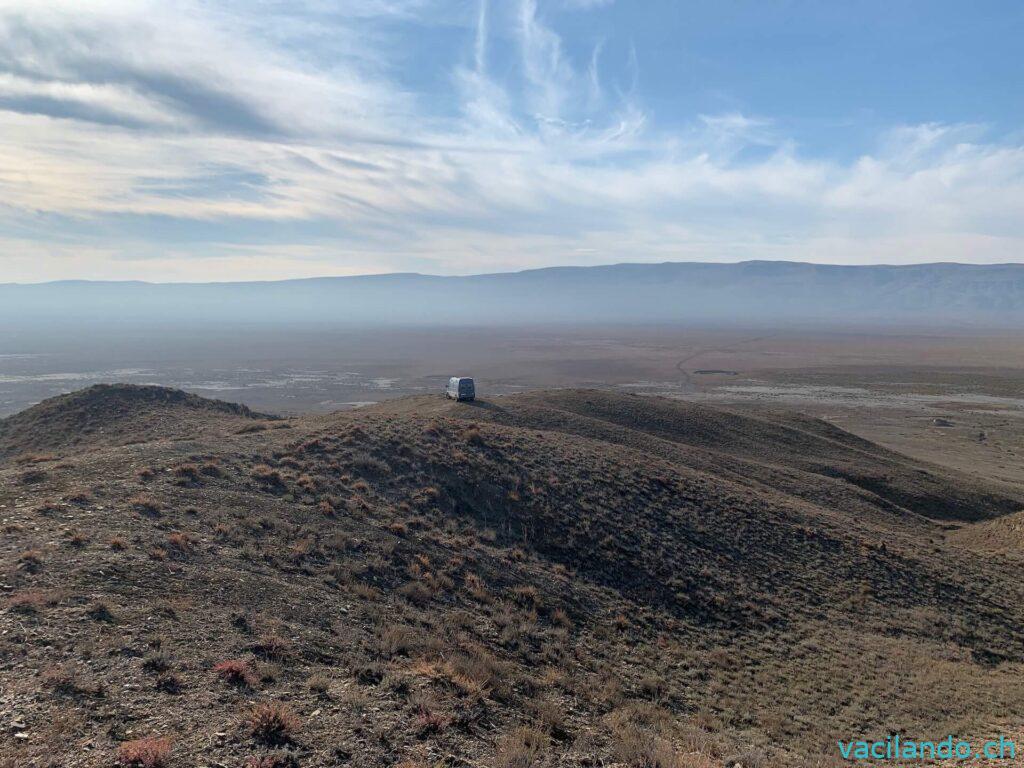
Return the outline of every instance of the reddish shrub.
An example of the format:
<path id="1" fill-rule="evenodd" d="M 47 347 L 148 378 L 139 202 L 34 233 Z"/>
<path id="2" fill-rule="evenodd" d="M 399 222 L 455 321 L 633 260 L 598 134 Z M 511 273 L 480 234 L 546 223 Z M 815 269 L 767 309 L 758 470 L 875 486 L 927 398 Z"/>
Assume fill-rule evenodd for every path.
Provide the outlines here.
<path id="1" fill-rule="evenodd" d="M 281 752 L 267 755 L 251 757 L 246 763 L 246 768 L 298 768 L 299 764 L 295 756 L 287 752 Z"/>
<path id="2" fill-rule="evenodd" d="M 249 662 L 243 659 L 228 659 L 217 664 L 213 667 L 213 671 L 223 680 L 229 684 L 241 687 L 251 687 L 255 685 L 257 678 Z"/>
<path id="3" fill-rule="evenodd" d="M 449 724 L 448 718 L 427 709 L 421 708 L 417 715 L 416 721 L 418 734 L 422 737 L 443 732 Z"/>
<path id="4" fill-rule="evenodd" d="M 8 607 L 13 611 L 28 614 L 36 613 L 46 606 L 49 601 L 48 595 L 43 591 L 35 589 L 30 589 L 17 592 L 11 595 L 8 602 Z"/>
<path id="5" fill-rule="evenodd" d="M 272 755 L 265 755 L 261 757 L 250 758 L 246 764 L 246 768 L 299 768 L 299 761 L 292 755 L 286 752 L 279 752 Z"/>
<path id="6" fill-rule="evenodd" d="M 130 741 L 121 744 L 118 751 L 118 762 L 126 768 L 162 768 L 167 765 L 171 750 L 171 739 L 164 737 L 148 737 Z"/>

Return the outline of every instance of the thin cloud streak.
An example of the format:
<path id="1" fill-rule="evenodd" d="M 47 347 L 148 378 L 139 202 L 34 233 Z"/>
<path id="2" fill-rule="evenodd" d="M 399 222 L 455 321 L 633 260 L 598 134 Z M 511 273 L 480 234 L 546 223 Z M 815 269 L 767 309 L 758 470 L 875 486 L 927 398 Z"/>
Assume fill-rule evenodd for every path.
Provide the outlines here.
<path id="1" fill-rule="evenodd" d="M 340 20 L 330 4 L 306 3 L 273 38 L 249 33 L 256 23 L 249 4 L 175 5 L 37 3 L 0 1 L 0 246 L 0 280 L 111 276 L 186 279 L 302 275 L 405 270 L 455 273 L 572 263 L 690 259 L 801 258 L 820 261 L 1012 260 L 1024 252 L 1024 145 L 989 137 L 983 125 L 897 125 L 877 136 L 877 146 L 846 162 L 803 153 L 778 120 L 733 109 L 666 126 L 637 99 L 640 55 L 631 45 L 622 67 L 635 84 L 623 94 L 600 78 L 612 51 L 602 38 L 575 61 L 536 0 L 522 0 L 513 8 L 481 1 L 460 27 L 465 47 L 450 63 L 452 109 L 434 109 L 397 77 L 389 54 L 359 40 L 364 26 L 429 24 L 438 7 L 424 2 L 362 2 Z M 280 41 L 311 34 L 334 30 L 341 48 L 322 66 Z"/>

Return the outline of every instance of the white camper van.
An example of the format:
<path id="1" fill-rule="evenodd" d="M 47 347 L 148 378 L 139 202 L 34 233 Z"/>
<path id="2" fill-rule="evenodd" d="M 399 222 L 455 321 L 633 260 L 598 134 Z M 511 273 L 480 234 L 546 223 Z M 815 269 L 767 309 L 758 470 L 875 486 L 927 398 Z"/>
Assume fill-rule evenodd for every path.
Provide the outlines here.
<path id="1" fill-rule="evenodd" d="M 473 378 L 457 377 L 449 378 L 445 393 L 447 398 L 462 401 L 473 401 L 475 398 L 475 386 Z"/>

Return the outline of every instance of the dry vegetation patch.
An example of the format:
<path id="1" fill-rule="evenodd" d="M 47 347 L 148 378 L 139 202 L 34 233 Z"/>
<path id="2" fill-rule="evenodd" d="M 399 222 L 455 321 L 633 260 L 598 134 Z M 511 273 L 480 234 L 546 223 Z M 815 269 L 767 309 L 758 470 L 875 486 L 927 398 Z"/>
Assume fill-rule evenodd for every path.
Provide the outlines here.
<path id="1" fill-rule="evenodd" d="M 174 397 L 169 414 L 148 400 L 138 433 L 117 427 L 126 443 L 59 447 L 64 458 L 0 462 L 5 592 L 0 620 L 0 690 L 10 692 L 33 738 L 11 741 L 21 765 L 130 766 L 238 765 L 303 768 L 325 765 L 467 765 L 524 768 L 556 765 L 684 768 L 828 765 L 820 746 L 834 734 L 895 727 L 922 732 L 967 729 L 993 714 L 1024 718 L 1024 589 L 1012 562 L 973 558 L 946 542 L 946 531 L 893 502 L 946 493 L 946 478 L 919 479 L 871 447 L 801 418 L 788 425 L 713 411 L 586 392 L 514 397 L 493 408 L 425 404 L 292 420 L 284 431 L 240 413 L 201 406 Z M 71 717 L 69 740 L 44 744 L 39 722 Z M 154 438 L 171 419 L 191 427 L 186 439 Z M 39 468 L 47 479 L 25 485 L 23 474 Z M 951 491 L 943 510 L 963 501 Z"/>
<path id="2" fill-rule="evenodd" d="M 168 768 L 173 743 L 167 737 L 147 737 L 122 743 L 118 749 L 118 763 L 125 768 Z"/>
<path id="3" fill-rule="evenodd" d="M 249 732 L 256 740 L 262 743 L 274 746 L 291 742 L 296 735 L 301 723 L 298 717 L 288 705 L 278 702 L 268 702 L 255 705 L 247 715 L 247 724 Z"/>

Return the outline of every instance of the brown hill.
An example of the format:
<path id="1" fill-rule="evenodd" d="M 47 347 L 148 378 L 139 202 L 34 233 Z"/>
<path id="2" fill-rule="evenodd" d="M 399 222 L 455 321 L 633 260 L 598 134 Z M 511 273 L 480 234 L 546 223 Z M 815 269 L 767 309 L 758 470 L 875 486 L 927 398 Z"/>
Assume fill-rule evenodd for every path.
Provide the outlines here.
<path id="1" fill-rule="evenodd" d="M 239 430 L 244 414 L 199 402 L 186 407 L 216 425 L 170 441 L 157 430 L 180 417 L 178 396 L 121 414 L 119 439 L 132 440 L 129 424 L 143 423 L 142 442 L 122 447 L 64 444 L 62 460 L 10 459 L 0 465 L 3 583 L 8 595 L 0 629 L 0 707 L 18 722 L 5 746 L 15 765 L 106 766 L 145 736 L 172 740 L 167 765 L 335 766 L 630 766 L 638 768 L 723 765 L 828 765 L 838 762 L 835 739 L 892 732 L 970 736 L 995 718 L 1024 718 L 1024 589 L 1011 562 L 976 557 L 928 517 L 989 518 L 1019 503 L 976 481 L 906 459 L 821 422 L 790 414 L 734 411 L 594 392 L 564 391 L 461 404 L 414 397 L 355 412 L 290 420 L 288 430 Z M 25 437 L 18 451 L 41 451 Z"/>
<path id="2" fill-rule="evenodd" d="M 867 497 L 874 507 L 939 519 L 974 520 L 1002 515 L 1024 507 L 1024 500 L 1005 490 L 983 484 L 964 474 L 913 460 L 856 436 L 822 420 L 790 412 L 764 409 L 742 411 L 647 397 L 627 397 L 599 390 L 563 390 L 522 395 L 514 400 L 514 408 L 485 403 L 475 409 L 434 403 L 434 410 L 521 427 L 550 430 L 636 448 L 690 467 L 788 492 L 831 505 L 852 505 L 850 511 L 868 511 L 856 502 Z M 413 399 L 380 407 L 404 410 L 426 406 L 432 398 Z"/>
<path id="3" fill-rule="evenodd" d="M 996 552 L 1019 557 L 1024 556 L 1024 509 L 1018 512 L 958 529 L 951 536 L 951 540 L 968 547 L 985 552 Z"/>
<path id="4" fill-rule="evenodd" d="M 36 452 L 40 453 L 86 446 L 113 445 L 157 439 L 171 439 L 189 437 L 215 426 L 237 425 L 275 418 L 250 411 L 246 406 L 205 398 L 168 387 L 122 384 L 98 384 L 82 390 L 48 399 L 22 412 L 0 420 L 0 457 Z"/>

